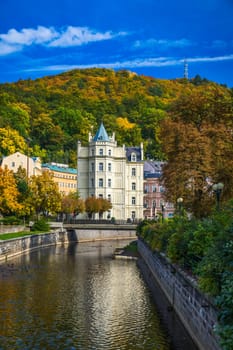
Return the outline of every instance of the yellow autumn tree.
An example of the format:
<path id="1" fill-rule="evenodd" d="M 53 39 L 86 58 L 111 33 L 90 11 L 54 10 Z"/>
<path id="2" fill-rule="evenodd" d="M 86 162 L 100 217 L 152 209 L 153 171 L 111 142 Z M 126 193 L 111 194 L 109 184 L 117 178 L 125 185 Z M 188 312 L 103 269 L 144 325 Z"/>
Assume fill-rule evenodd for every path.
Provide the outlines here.
<path id="1" fill-rule="evenodd" d="M 15 130 L 10 128 L 0 128 L 0 153 L 1 155 L 6 156 L 14 153 L 18 151 L 22 153 L 26 153 L 28 146 L 23 137 L 19 135 L 18 131 Z"/>
<path id="2" fill-rule="evenodd" d="M 10 171 L 6 166 L 4 169 L 0 168 L 0 211 L 2 215 L 16 214 L 19 213 L 22 208 L 22 206 L 19 202 L 18 200 L 19 196 L 19 192 L 17 188 L 16 180 L 15 179 L 12 171 Z"/>
<path id="3" fill-rule="evenodd" d="M 53 180 L 53 175 L 48 171 L 44 171 L 42 175 L 30 177 L 29 182 L 30 193 L 29 202 L 31 207 L 32 213 L 33 211 L 37 214 L 37 218 L 41 214 L 45 216 L 59 212 L 60 212 L 61 208 L 61 194 L 59 193 L 58 186 Z"/>
<path id="4" fill-rule="evenodd" d="M 116 119 L 116 122 L 119 128 L 125 130 L 129 130 L 134 128 L 135 127 L 135 123 L 128 122 L 130 121 L 127 118 L 119 117 Z"/>

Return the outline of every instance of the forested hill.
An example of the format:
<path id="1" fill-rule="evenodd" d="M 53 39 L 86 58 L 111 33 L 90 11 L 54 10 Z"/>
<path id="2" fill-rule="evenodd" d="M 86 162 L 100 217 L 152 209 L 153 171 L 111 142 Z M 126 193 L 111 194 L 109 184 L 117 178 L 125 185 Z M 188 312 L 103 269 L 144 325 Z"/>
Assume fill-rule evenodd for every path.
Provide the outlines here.
<path id="1" fill-rule="evenodd" d="M 137 145 L 143 140 L 146 155 L 155 159 L 161 159 L 165 156 L 163 152 L 163 141 L 160 135 L 161 124 L 166 117 L 170 115 L 170 111 L 187 109 L 188 116 L 192 107 L 194 113 L 205 115 L 209 113 L 215 118 L 212 103 L 216 105 L 216 101 L 226 101 L 232 103 L 232 91 L 215 83 L 202 79 L 198 76 L 191 80 L 182 79 L 172 80 L 162 80 L 135 74 L 129 71 L 117 71 L 97 68 L 95 69 L 75 70 L 56 75 L 33 80 L 20 80 L 15 83 L 0 84 L 0 156 L 7 155 L 18 150 L 26 153 L 29 147 L 30 154 L 40 156 L 45 161 L 69 162 L 69 164 L 75 166 L 76 162 L 76 143 L 78 139 L 86 144 L 89 131 L 95 132 L 101 120 L 110 134 L 115 131 L 118 144 Z M 221 108 L 218 103 L 218 113 L 221 113 Z M 200 95 L 203 103 L 200 107 Z M 191 105 L 189 107 L 186 101 L 190 101 Z"/>

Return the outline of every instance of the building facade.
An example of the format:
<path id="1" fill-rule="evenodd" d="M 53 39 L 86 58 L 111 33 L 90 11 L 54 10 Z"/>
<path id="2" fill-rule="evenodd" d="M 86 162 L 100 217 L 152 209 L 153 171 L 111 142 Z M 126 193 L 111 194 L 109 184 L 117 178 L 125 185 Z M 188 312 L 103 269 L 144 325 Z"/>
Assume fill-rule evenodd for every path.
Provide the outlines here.
<path id="1" fill-rule="evenodd" d="M 149 219 L 157 219 L 161 217 L 165 219 L 173 217 L 174 211 L 174 205 L 171 203 L 165 201 L 164 194 L 164 188 L 161 183 L 160 178 L 161 180 L 163 162 L 149 161 L 145 161 L 144 166 L 144 218 Z"/>
<path id="2" fill-rule="evenodd" d="M 109 137 L 102 122 L 94 137 L 89 133 L 89 141 L 88 146 L 84 147 L 78 141 L 77 150 L 78 186 L 78 190 L 81 198 L 85 199 L 89 197 L 104 198 L 108 200 L 112 203 L 112 208 L 110 212 L 104 214 L 104 218 L 108 218 L 113 217 L 118 220 L 135 220 L 143 218 L 143 146 L 141 143 L 140 147 L 132 147 L 118 146 L 114 134 Z"/>
<path id="3" fill-rule="evenodd" d="M 14 154 L 4 157 L 3 157 L 2 161 L 1 166 L 3 169 L 6 165 L 8 167 L 7 168 L 15 173 L 18 171 L 19 167 L 20 167 L 26 170 L 26 173 L 28 177 L 34 175 L 36 176 L 41 175 L 41 162 L 39 157 L 30 157 L 19 152 L 15 152 Z"/>
<path id="4" fill-rule="evenodd" d="M 68 167 L 68 165 L 67 164 L 63 164 L 57 163 L 51 162 L 53 163 L 48 163 L 42 164 L 42 171 L 48 171 L 52 173 L 54 182 L 58 184 L 58 188 L 60 193 L 63 195 L 67 195 L 72 192 L 76 192 L 77 190 L 77 169 Z"/>

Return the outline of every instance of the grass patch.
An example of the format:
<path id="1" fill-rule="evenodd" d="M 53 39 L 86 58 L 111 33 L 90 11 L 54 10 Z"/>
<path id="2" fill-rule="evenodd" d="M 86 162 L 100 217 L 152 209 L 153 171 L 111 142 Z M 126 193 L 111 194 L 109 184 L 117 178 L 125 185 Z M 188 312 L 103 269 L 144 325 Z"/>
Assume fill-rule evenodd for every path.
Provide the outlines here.
<path id="1" fill-rule="evenodd" d="M 22 232 L 18 232 L 10 233 L 0 234 L 0 241 L 2 240 L 6 240 L 10 239 L 23 237 L 37 234 L 42 234 L 47 232 L 36 231 L 30 232 L 32 231 L 20 231 Z"/>
<path id="2" fill-rule="evenodd" d="M 138 252 L 137 245 L 137 241 L 134 241 L 132 242 L 125 247 L 124 246 L 124 250 L 129 252 L 136 253 Z"/>

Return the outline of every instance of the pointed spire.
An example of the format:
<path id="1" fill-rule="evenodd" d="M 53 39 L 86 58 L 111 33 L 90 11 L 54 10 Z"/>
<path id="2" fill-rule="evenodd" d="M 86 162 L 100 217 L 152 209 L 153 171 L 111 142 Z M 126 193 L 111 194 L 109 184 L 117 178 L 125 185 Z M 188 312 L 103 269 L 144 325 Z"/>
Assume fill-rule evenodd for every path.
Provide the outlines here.
<path id="1" fill-rule="evenodd" d="M 109 137 L 102 122 L 101 123 L 101 124 L 96 134 L 93 139 L 93 141 L 110 141 L 109 138 Z"/>

